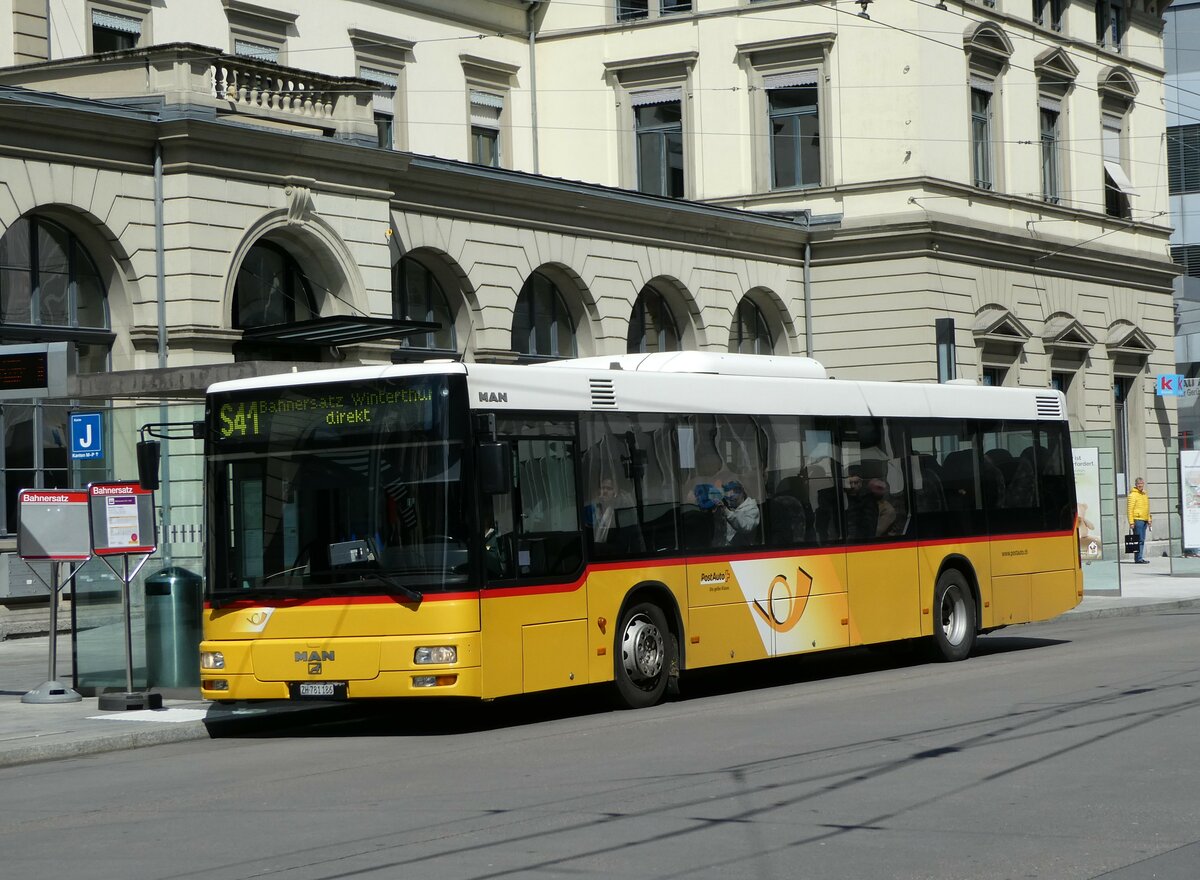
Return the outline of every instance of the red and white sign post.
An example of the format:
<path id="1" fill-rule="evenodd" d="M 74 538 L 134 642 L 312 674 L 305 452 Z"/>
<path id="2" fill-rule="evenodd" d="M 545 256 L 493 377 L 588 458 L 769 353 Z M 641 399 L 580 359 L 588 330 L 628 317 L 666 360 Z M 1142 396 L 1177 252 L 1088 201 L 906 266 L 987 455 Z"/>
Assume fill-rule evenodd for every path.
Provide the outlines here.
<path id="1" fill-rule="evenodd" d="M 154 515 L 153 492 L 143 488 L 136 482 L 91 483 L 88 487 L 88 510 L 92 552 L 103 561 L 123 583 L 122 598 L 124 625 L 126 669 L 126 692 L 117 694 L 101 694 L 98 701 L 100 709 L 156 709 L 162 706 L 161 694 L 134 691 L 130 583 L 157 548 L 157 529 Z M 121 556 L 122 564 L 120 572 L 109 559 L 116 556 Z M 130 571 L 130 556 L 142 557 Z"/>
<path id="2" fill-rule="evenodd" d="M 92 557 L 88 518 L 88 497 L 86 492 L 76 489 L 26 489 L 19 492 L 18 555 L 25 560 L 31 571 L 50 590 L 49 672 L 47 681 L 22 697 L 24 703 L 46 704 L 81 701 L 81 695 L 57 679 L 57 639 L 59 596 L 62 586 L 72 581 L 84 563 Z M 45 582 L 33 561 L 50 562 L 50 583 Z M 61 564 L 76 563 L 64 582 L 61 578 Z"/>

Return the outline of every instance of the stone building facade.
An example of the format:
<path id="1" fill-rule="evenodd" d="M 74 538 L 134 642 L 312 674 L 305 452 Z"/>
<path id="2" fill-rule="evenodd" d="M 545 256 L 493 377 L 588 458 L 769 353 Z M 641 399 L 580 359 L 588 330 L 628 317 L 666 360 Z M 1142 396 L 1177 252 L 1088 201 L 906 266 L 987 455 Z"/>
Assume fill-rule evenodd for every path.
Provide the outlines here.
<path id="1" fill-rule="evenodd" d="M 1165 179 L 1161 0 L 1123 4 L 1048 3 L 1035 21 L 1027 0 L 856 5 L 788 0 L 655 0 L 585 4 L 530 2 L 149 0 L 4 1 L 13 26 L 0 46 L 0 342 L 70 340 L 79 354 L 68 400 L 5 405 L 5 539 L 11 549 L 16 488 L 128 475 L 140 424 L 199 418 L 202 389 L 214 380 L 296 367 L 454 356 L 471 361 L 524 360 L 669 348 L 813 355 L 837 377 L 929 381 L 960 379 L 1064 389 L 1074 429 L 1117 436 L 1111 468 L 1118 486 L 1144 472 L 1152 488 L 1165 481 L 1176 412 L 1152 391 L 1155 374 L 1173 371 L 1171 283 Z M 114 455 L 92 472 L 68 461 L 62 446 L 65 417 L 74 407 L 108 411 Z M 177 444 L 164 535 L 197 534 L 200 489 L 193 449 Z M 175 547 L 175 556 L 199 564 L 199 539 Z M 0 573 L 0 599 L 22 591 Z"/>

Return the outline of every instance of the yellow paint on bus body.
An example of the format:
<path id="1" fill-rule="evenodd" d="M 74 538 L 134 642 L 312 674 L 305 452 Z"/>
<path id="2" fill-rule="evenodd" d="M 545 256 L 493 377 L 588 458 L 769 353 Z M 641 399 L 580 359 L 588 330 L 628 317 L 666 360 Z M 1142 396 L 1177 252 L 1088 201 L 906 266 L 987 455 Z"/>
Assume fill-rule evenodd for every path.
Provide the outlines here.
<path id="1" fill-rule="evenodd" d="M 931 635 L 934 626 L 933 595 L 939 573 L 947 564 L 963 567 L 978 590 L 981 629 L 1051 618 L 1075 606 L 1083 592 L 1075 539 L 1070 534 L 873 547 L 868 549 L 732 559 L 716 557 L 663 564 L 597 566 L 578 582 L 495 590 L 413 604 L 382 600 L 337 604 L 329 600 L 272 606 L 241 605 L 206 611 L 204 651 L 222 651 L 224 670 L 202 670 L 202 681 L 227 680 L 229 691 L 201 690 L 206 698 L 231 700 L 287 698 L 289 682 L 346 681 L 348 696 L 463 696 L 488 698 L 612 680 L 619 657 L 619 619 L 635 593 L 663 606 L 672 627 L 678 627 L 681 668 L 702 668 L 750 660 Z M 458 662 L 448 666 L 415 664 L 417 647 L 454 645 Z M 416 677 L 446 675 L 436 687 L 417 688 Z"/>

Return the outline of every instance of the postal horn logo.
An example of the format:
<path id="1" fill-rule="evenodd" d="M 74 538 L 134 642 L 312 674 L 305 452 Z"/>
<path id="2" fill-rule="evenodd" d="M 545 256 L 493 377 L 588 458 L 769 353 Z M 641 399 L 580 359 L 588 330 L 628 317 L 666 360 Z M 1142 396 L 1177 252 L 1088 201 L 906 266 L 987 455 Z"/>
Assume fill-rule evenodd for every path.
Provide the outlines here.
<path id="1" fill-rule="evenodd" d="M 759 599 L 754 599 L 754 608 L 772 630 L 782 633 L 789 632 L 797 625 L 803 615 L 812 586 L 813 578 L 802 569 L 798 569 L 795 589 L 790 585 L 786 576 L 781 574 L 774 577 L 767 591 L 766 603 Z"/>

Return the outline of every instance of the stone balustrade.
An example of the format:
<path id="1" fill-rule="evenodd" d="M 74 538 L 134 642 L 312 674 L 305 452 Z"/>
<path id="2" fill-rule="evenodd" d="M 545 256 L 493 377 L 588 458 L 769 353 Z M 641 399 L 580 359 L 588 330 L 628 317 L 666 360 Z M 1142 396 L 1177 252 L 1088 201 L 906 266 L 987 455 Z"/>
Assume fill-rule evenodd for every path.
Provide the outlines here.
<path id="1" fill-rule="evenodd" d="M 332 120 L 334 115 L 334 97 L 345 88 L 324 77 L 298 75 L 297 71 L 281 69 L 277 66 L 248 59 L 225 56 L 209 67 L 212 97 L 231 102 L 240 110 L 264 110 L 300 116 L 316 120 Z"/>
<path id="2" fill-rule="evenodd" d="M 241 122 L 268 118 L 271 124 L 373 145 L 377 142 L 371 99 L 379 85 L 352 77 L 335 76 L 292 68 L 253 58 L 228 54 L 216 48 L 186 43 L 172 43 L 105 53 L 103 64 L 97 64 L 94 56 L 59 59 L 0 70 L 0 84 L 57 92 L 77 97 L 106 99 L 112 96 L 158 95 L 166 106 L 209 108 L 219 117 Z"/>

